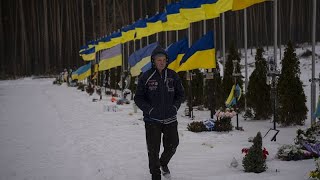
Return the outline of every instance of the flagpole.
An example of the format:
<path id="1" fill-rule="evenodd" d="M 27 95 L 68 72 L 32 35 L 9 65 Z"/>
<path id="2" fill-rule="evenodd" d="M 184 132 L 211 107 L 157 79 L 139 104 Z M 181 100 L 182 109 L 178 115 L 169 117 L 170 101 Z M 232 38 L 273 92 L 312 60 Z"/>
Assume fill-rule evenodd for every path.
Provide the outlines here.
<path id="1" fill-rule="evenodd" d="M 147 40 L 147 45 L 149 45 L 149 36 L 150 35 L 146 36 Z M 148 15 L 146 15 L 146 19 L 148 19 Z"/>
<path id="2" fill-rule="evenodd" d="M 313 125 L 314 124 L 316 119 L 315 120 L 314 112 L 315 114 L 316 98 L 316 92 L 315 75 L 315 49 L 316 31 L 316 0 L 313 0 L 313 10 L 312 27 L 312 72 L 311 89 L 311 125 Z"/>
<path id="3" fill-rule="evenodd" d="M 216 108 L 216 104 L 217 100 L 214 100 L 214 96 L 215 98 L 217 91 L 216 93 L 217 87 L 217 81 L 215 82 L 213 82 L 213 93 L 210 93 L 210 96 L 212 96 L 212 99 L 208 98 L 208 99 L 213 102 L 210 102 L 210 118 L 213 119 L 214 117 L 215 112 Z M 209 73 L 212 73 L 212 80 L 210 81 L 214 81 L 215 75 L 217 73 L 221 73 L 216 69 L 220 67 L 219 66 L 219 65 L 216 61 L 217 68 L 213 70 L 214 69 L 209 69 Z M 213 31 L 214 33 L 212 34 L 216 35 L 216 19 L 213 19 Z M 214 45 L 216 45 L 216 38 L 214 38 Z M 216 52 L 215 54 L 215 60 L 216 58 Z"/>
<path id="4" fill-rule="evenodd" d="M 225 13 L 222 13 L 222 43 L 223 59 L 223 76 L 225 73 L 225 66 L 226 62 L 225 53 Z"/>
<path id="5" fill-rule="evenodd" d="M 247 65 L 248 67 L 247 60 L 247 10 L 245 7 L 244 12 L 244 38 L 245 54 L 245 94 L 247 94 L 248 82 L 248 70 Z M 245 95 L 245 113 L 247 110 L 247 99 Z"/>
<path id="6" fill-rule="evenodd" d="M 127 45 L 127 57 L 126 55 L 127 59 L 127 63 L 126 74 L 126 78 L 130 76 L 129 67 L 129 62 L 128 58 L 130 54 L 130 49 L 129 45 L 130 47 L 130 43 L 128 40 Z M 129 84 L 131 83 L 127 81 L 127 85 L 125 82 L 124 84 L 127 88 L 128 90 L 129 88 L 128 84 Z"/>
<path id="7" fill-rule="evenodd" d="M 273 9 L 274 13 L 274 70 L 277 71 L 277 22 L 278 24 L 277 19 L 277 0 L 274 0 L 274 5 Z M 277 117 L 276 110 L 277 104 L 276 91 L 275 84 L 274 85 L 274 120 L 273 118 L 274 125 L 274 129 L 276 129 L 276 125 Z M 276 82 L 272 82 L 274 83 Z"/>
<path id="8" fill-rule="evenodd" d="M 168 31 L 165 31 L 165 47 L 167 47 L 167 38 L 168 34 L 167 36 Z"/>
<path id="9" fill-rule="evenodd" d="M 122 59 L 121 76 L 120 85 L 121 83 L 121 97 L 124 98 L 124 93 L 123 95 L 124 87 L 124 70 L 125 66 L 124 68 L 125 63 L 124 60 L 125 62 L 124 57 L 124 44 L 121 43 L 121 47 Z"/>
<path id="10" fill-rule="evenodd" d="M 203 80 L 203 104 L 205 104 L 205 89 L 206 85 L 205 87 L 206 83 L 206 77 L 204 77 Z M 206 33 L 206 20 L 203 20 L 203 35 L 207 34 Z M 208 73 L 208 70 L 204 69 L 204 75 L 205 75 L 207 71 Z"/>
<path id="11" fill-rule="evenodd" d="M 96 59 L 96 64 L 98 64 L 98 59 L 100 59 L 100 51 L 98 51 L 97 54 L 98 57 Z M 97 72 L 96 85 L 98 85 L 98 72 Z M 95 65 L 94 67 L 94 72 L 95 70 Z"/>
<path id="12" fill-rule="evenodd" d="M 134 43 L 133 46 L 133 52 L 135 52 L 136 48 L 136 42 L 134 41 L 136 41 L 134 38 L 133 43 Z M 133 91 L 131 94 L 131 99 L 132 101 L 134 96 L 133 95 Z M 135 90 L 135 89 L 132 89 L 132 91 Z M 135 80 L 134 83 L 136 82 Z M 134 86 L 132 87 L 134 88 Z M 129 62 L 128 61 L 128 63 L 129 63 Z M 130 68 L 131 68 L 131 67 L 130 66 Z M 137 77 L 136 76 L 136 78 L 137 78 Z"/>
<path id="13" fill-rule="evenodd" d="M 274 0 L 274 5 L 273 9 L 274 13 L 274 57 L 275 69 L 277 69 L 277 15 L 278 17 L 277 12 L 277 1 L 279 0 Z"/>
<path id="14" fill-rule="evenodd" d="M 189 91 L 188 95 L 189 93 L 189 116 L 192 120 L 193 118 L 193 113 L 192 98 L 192 89 L 191 84 L 192 76 L 192 72 L 188 71 L 187 72 L 187 80 L 189 77 L 188 83 Z M 189 49 L 191 46 L 191 24 L 188 29 L 188 38 L 189 42 L 188 40 L 189 44 L 188 42 Z"/>
<path id="15" fill-rule="evenodd" d="M 159 39 L 159 33 L 156 33 L 156 40 L 158 43 Z M 158 7 L 157 14 L 159 14 L 159 0 L 158 1 L 158 6 L 157 4 Z M 162 23 L 162 22 L 161 21 L 161 23 Z"/>

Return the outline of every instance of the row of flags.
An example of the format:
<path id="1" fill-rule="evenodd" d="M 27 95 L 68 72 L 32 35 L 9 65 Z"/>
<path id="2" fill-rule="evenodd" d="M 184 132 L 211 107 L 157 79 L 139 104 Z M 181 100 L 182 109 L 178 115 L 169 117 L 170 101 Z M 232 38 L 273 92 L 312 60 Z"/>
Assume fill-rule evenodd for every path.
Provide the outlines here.
<path id="1" fill-rule="evenodd" d="M 191 23 L 203 20 L 217 18 L 220 14 L 230 10 L 234 11 L 244 9 L 252 5 L 266 1 L 267 0 L 181 0 L 180 2 L 176 2 L 166 5 L 164 13 L 163 11 L 151 17 L 139 20 L 132 24 L 122 28 L 117 32 L 111 34 L 96 41 L 89 41 L 86 45 L 81 47 L 79 53 L 85 61 L 89 61 L 94 60 L 95 56 L 95 52 L 106 49 L 111 48 L 117 45 L 136 39 L 140 39 L 144 37 L 152 35 L 159 32 L 166 31 L 180 30 L 189 28 L 190 24 Z"/>
<path id="2" fill-rule="evenodd" d="M 189 39 L 185 38 L 177 42 L 173 43 L 166 48 L 168 55 L 168 67 L 176 72 L 185 71 L 202 68 L 203 69 L 210 69 L 216 67 L 215 51 L 214 42 L 214 36 L 212 31 L 210 31 L 198 40 L 189 48 L 188 45 L 188 40 Z M 144 47 L 134 52 L 129 56 L 128 61 L 130 68 L 130 73 L 132 77 L 138 76 L 141 72 L 145 72 L 151 68 L 151 55 L 154 49 L 159 46 L 159 42 L 155 42 Z M 122 57 L 121 44 L 114 47 L 106 50 L 104 50 L 100 53 L 99 60 L 98 71 L 102 71 L 110 69 L 118 66 L 122 66 Z M 81 67 L 75 71 L 72 77 L 74 79 L 78 78 L 80 80 L 92 74 L 88 72 L 91 66 L 90 61 L 88 64 Z"/>
<path id="3" fill-rule="evenodd" d="M 168 46 L 166 50 L 168 54 L 168 68 L 169 68 L 177 72 L 190 70 L 202 68 L 203 69 L 208 69 L 215 68 L 216 66 L 215 52 L 213 36 L 213 32 L 210 31 L 197 41 L 188 49 L 188 40 L 189 39 L 185 38 Z M 128 60 L 131 67 L 130 70 L 131 76 L 138 76 L 141 72 L 145 72 L 151 68 L 151 63 L 150 61 L 152 52 L 159 44 L 156 42 L 136 51 L 130 55 Z"/>

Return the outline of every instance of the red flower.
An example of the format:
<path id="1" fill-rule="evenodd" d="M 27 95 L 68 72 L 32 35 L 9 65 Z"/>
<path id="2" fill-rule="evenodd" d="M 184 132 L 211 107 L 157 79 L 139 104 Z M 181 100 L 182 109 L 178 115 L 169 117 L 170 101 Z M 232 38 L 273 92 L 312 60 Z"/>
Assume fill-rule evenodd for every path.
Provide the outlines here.
<path id="1" fill-rule="evenodd" d="M 269 155 L 268 151 L 266 149 L 265 147 L 263 150 L 263 156 L 265 160 L 267 157 L 267 155 Z"/>
<path id="2" fill-rule="evenodd" d="M 247 154 L 249 150 L 248 148 L 243 148 L 242 151 L 243 154 L 244 152 L 247 156 Z"/>
<path id="3" fill-rule="evenodd" d="M 263 158 L 266 159 L 267 157 L 268 154 L 269 156 L 268 150 L 267 152 L 266 148 L 263 148 Z M 244 152 L 246 156 L 247 155 L 249 151 L 249 149 L 247 148 L 243 148 L 242 151 L 243 154 Z"/>

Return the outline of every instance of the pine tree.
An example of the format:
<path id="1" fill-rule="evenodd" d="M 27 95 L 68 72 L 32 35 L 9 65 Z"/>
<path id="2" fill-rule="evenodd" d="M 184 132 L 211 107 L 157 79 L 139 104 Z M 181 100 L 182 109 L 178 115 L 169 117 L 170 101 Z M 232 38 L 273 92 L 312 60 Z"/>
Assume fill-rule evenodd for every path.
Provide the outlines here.
<path id="1" fill-rule="evenodd" d="M 197 69 L 196 69 L 192 71 L 193 74 L 191 84 L 192 89 L 193 105 L 195 106 L 200 105 L 204 102 L 202 102 L 203 98 L 203 74 Z"/>
<path id="2" fill-rule="evenodd" d="M 205 99 L 205 106 L 207 107 L 215 113 L 215 110 L 219 108 L 224 106 L 224 101 L 225 99 L 223 97 L 223 89 L 221 88 L 222 82 L 221 76 L 220 75 L 220 71 L 219 66 L 217 61 L 216 64 L 216 68 L 212 70 L 213 75 L 213 79 L 209 79 L 206 81 L 205 94 L 204 101 Z"/>
<path id="3" fill-rule="evenodd" d="M 264 50 L 262 48 L 258 48 L 257 51 L 255 59 L 255 69 L 252 73 L 249 79 L 248 90 L 246 94 L 248 105 L 248 107 L 251 107 L 255 113 L 255 115 L 254 119 L 265 119 L 269 118 L 272 113 L 272 105 L 270 97 L 270 86 L 266 84 L 267 76 L 267 69 L 268 71 L 267 63 L 263 55 Z"/>
<path id="4" fill-rule="evenodd" d="M 291 42 L 289 42 L 285 51 L 284 56 L 282 60 L 282 66 L 281 73 L 279 78 L 277 90 L 278 90 L 278 117 L 279 123 L 285 126 L 292 125 L 303 125 L 306 118 L 307 112 L 308 110 L 306 106 L 306 97 L 304 93 L 302 81 L 300 79 L 300 72 L 299 61 L 296 55 L 295 50 Z"/>
<path id="5" fill-rule="evenodd" d="M 240 56 L 236 49 L 234 45 L 231 45 L 229 51 L 229 53 L 227 57 L 224 70 L 223 85 L 224 100 L 226 100 L 234 84 L 234 77 L 232 76 L 233 72 L 233 60 L 237 60 L 238 61 L 236 69 L 236 73 L 240 73 L 241 72 L 240 65 Z M 243 89 L 243 81 L 240 76 L 237 79 L 237 84 L 239 84 L 240 88 Z M 243 108 L 244 106 L 243 96 L 241 94 L 242 98 L 241 97 L 240 101 L 238 104 L 238 108 Z"/>
<path id="6" fill-rule="evenodd" d="M 245 172 L 252 172 L 259 173 L 264 172 L 267 168 L 263 153 L 262 146 L 262 137 L 260 132 L 258 132 L 256 136 L 253 140 L 253 144 L 250 148 L 247 155 L 243 158 L 243 161 L 242 161 Z"/>

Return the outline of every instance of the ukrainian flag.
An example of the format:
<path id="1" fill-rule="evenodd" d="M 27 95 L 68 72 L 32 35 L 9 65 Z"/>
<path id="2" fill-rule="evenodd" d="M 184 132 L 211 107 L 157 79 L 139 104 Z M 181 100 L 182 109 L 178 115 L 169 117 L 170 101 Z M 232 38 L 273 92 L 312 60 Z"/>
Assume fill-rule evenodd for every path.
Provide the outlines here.
<path id="1" fill-rule="evenodd" d="M 146 19 L 142 19 L 138 20 L 135 24 L 136 35 L 135 39 L 140 39 L 149 35 L 149 29 L 147 27 L 147 23 Z"/>
<path id="2" fill-rule="evenodd" d="M 161 19 L 161 17 L 163 13 L 159 13 L 151 17 L 146 20 L 147 23 L 148 35 L 152 35 L 156 33 L 161 32 L 163 31 L 163 27 Z"/>
<path id="3" fill-rule="evenodd" d="M 89 48 L 95 47 L 96 44 L 97 46 L 97 42 L 94 40 L 90 41 L 87 43 L 87 44 Z"/>
<path id="4" fill-rule="evenodd" d="M 190 24 L 180 13 L 181 4 L 178 2 L 174 3 L 172 3 L 167 5 L 166 8 L 166 12 L 162 14 L 161 18 L 163 26 L 163 30 L 166 31 L 180 30 L 189 28 Z"/>
<path id="5" fill-rule="evenodd" d="M 208 19 L 210 19 L 215 18 L 220 16 L 220 14 L 233 9 L 233 4 L 234 0 L 206 0 L 208 1 L 204 4 L 202 4 L 202 7 L 205 12 L 207 20 Z M 243 0 L 238 0 L 241 1 Z"/>
<path id="6" fill-rule="evenodd" d="M 233 85 L 230 93 L 225 103 L 226 107 L 228 107 L 228 108 L 233 106 L 236 105 L 236 101 L 237 103 L 240 99 L 241 95 L 241 89 L 239 85 L 237 84 L 238 85 Z M 235 91 L 236 92 L 238 99 L 237 97 L 237 101 L 236 99 L 234 95 L 235 95 Z"/>
<path id="7" fill-rule="evenodd" d="M 110 39 L 112 39 L 106 43 L 106 47 L 109 48 L 113 47 L 121 43 L 122 39 L 122 35 L 120 31 L 119 32 L 115 32 L 110 35 Z"/>
<path id="8" fill-rule="evenodd" d="M 84 50 L 80 52 L 80 57 L 81 55 L 84 61 L 89 61 L 94 60 L 96 55 L 95 52 L 95 48 L 93 45 L 93 47 L 86 50 Z"/>
<path id="9" fill-rule="evenodd" d="M 172 44 L 168 47 L 166 51 L 167 51 L 168 55 L 168 68 L 171 69 L 175 71 L 179 68 L 181 59 L 188 50 L 188 40 L 189 39 L 185 38 L 181 40 Z"/>
<path id="10" fill-rule="evenodd" d="M 120 42 L 125 43 L 129 41 L 134 40 L 135 36 L 136 33 L 134 24 L 121 28 L 123 29 L 121 29 L 122 35 L 122 41 Z"/>
<path id="11" fill-rule="evenodd" d="M 200 21 L 206 19 L 206 15 L 204 10 L 201 5 L 205 3 L 206 3 L 207 0 L 182 0 L 181 3 L 180 14 L 190 22 L 190 23 Z"/>
<path id="12" fill-rule="evenodd" d="M 141 68 L 142 73 L 146 72 L 147 71 L 152 68 L 152 66 L 151 61 L 149 62 L 144 66 Z"/>
<path id="13" fill-rule="evenodd" d="M 141 69 L 147 64 L 151 61 L 151 55 L 154 49 L 158 46 L 159 46 L 158 42 L 155 42 L 136 51 L 130 55 L 128 60 L 129 62 L 130 68 L 130 72 L 132 77 L 138 76 L 142 71 Z"/>
<path id="14" fill-rule="evenodd" d="M 318 102 L 316 110 L 314 115 L 316 118 L 320 119 L 320 96 L 319 94 L 318 101 Z"/>
<path id="15" fill-rule="evenodd" d="M 240 10 L 244 9 L 255 4 L 260 3 L 265 1 L 267 0 L 233 0 L 233 5 L 232 9 L 233 11 Z"/>
<path id="16" fill-rule="evenodd" d="M 101 50 L 109 48 L 107 46 L 107 42 L 110 42 L 111 41 L 111 37 L 109 36 L 105 37 L 104 37 L 100 39 L 98 45 L 96 45 L 96 50 L 95 48 L 96 52 L 97 52 Z"/>
<path id="17" fill-rule="evenodd" d="M 214 45 L 213 43 L 214 39 L 212 31 L 210 31 L 200 39 L 193 44 L 188 50 L 183 57 L 180 63 L 180 67 L 176 70 L 176 72 L 185 71 L 202 68 L 207 69 L 216 68 L 215 51 Z"/>
<path id="18" fill-rule="evenodd" d="M 83 80 L 91 75 L 91 62 L 89 62 L 89 63 L 85 65 L 80 67 L 77 71 L 78 75 L 78 80 L 80 80 L 78 81 Z"/>
<path id="19" fill-rule="evenodd" d="M 106 50 L 102 51 L 100 55 L 99 70 L 100 71 L 107 70 L 118 66 L 122 66 L 122 58 L 121 45 L 118 45 L 114 47 Z"/>
<path id="20" fill-rule="evenodd" d="M 77 70 L 75 71 L 73 71 L 71 76 L 72 80 L 78 79 L 78 75 Z"/>
<path id="21" fill-rule="evenodd" d="M 89 48 L 88 45 L 84 45 L 80 47 L 79 54 Z"/>

